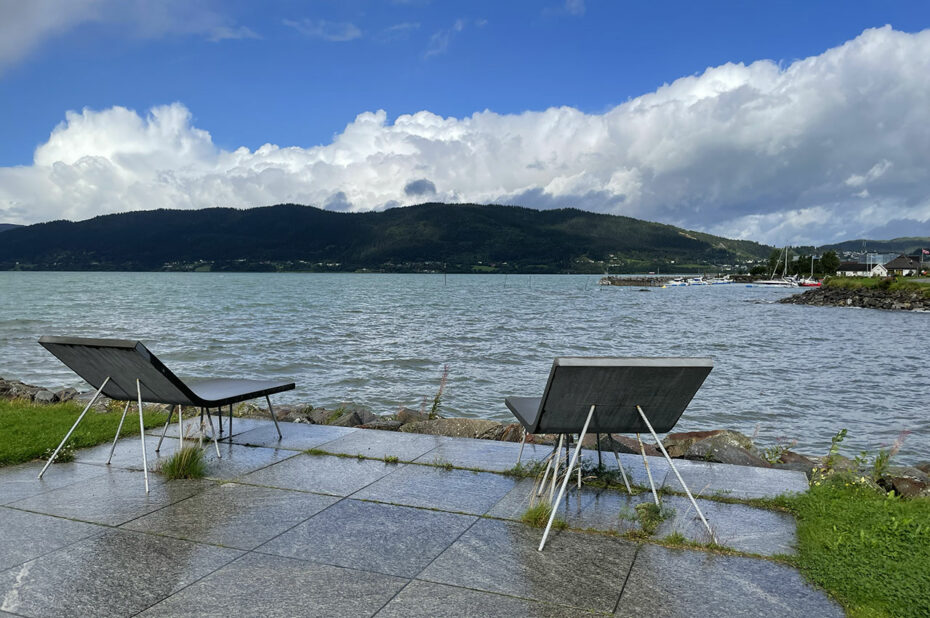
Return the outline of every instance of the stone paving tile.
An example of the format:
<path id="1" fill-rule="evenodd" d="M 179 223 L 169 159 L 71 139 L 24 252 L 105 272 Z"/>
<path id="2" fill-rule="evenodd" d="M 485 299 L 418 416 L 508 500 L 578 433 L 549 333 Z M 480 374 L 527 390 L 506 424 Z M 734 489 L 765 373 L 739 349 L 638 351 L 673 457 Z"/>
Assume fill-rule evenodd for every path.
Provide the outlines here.
<path id="1" fill-rule="evenodd" d="M 542 535 L 542 530 L 515 523 L 484 519 L 479 521 L 419 575 L 418 579 L 492 592 L 602 612 L 613 612 L 638 546 L 633 543 L 608 536 L 564 531 L 551 534 L 544 551 L 536 551 Z"/>
<path id="2" fill-rule="evenodd" d="M 405 464 L 388 464 L 383 461 L 329 456 L 300 454 L 284 461 L 241 477 L 239 482 L 279 488 L 313 492 L 341 496 L 347 496 L 393 472 L 403 468 Z"/>
<path id="3" fill-rule="evenodd" d="M 140 611 L 186 586 L 239 556 L 238 551 L 120 530 L 111 530 L 0 573 L 0 609 L 29 616 L 126 616 Z"/>
<path id="4" fill-rule="evenodd" d="M 768 468 L 763 468 L 684 460 L 676 460 L 675 465 L 688 487 L 695 496 L 717 494 L 737 498 L 764 498 L 773 497 L 788 492 L 805 492 L 808 488 L 808 479 L 802 471 Z M 674 474 L 670 472 L 666 477 L 664 487 L 674 491 L 683 491 Z"/>
<path id="5" fill-rule="evenodd" d="M 499 472 L 507 471 L 515 467 L 520 449 L 519 443 L 461 438 L 447 438 L 433 450 L 416 459 L 415 462 L 431 464 L 437 461 L 450 463 L 457 467 L 474 468 L 486 471 Z M 526 444 L 521 462 L 524 465 L 532 465 L 533 461 L 542 459 L 549 455 L 552 449 L 543 445 Z"/>
<path id="6" fill-rule="evenodd" d="M 700 616 L 754 617 L 758 616 L 839 617 L 844 615 L 842 609 L 830 600 L 825 593 L 808 585 L 797 571 L 787 566 L 760 559 L 728 556 L 697 551 L 669 549 L 645 544 L 638 553 L 615 614 L 619 616 L 640 616 L 645 615 L 669 618 Z"/>
<path id="7" fill-rule="evenodd" d="M 109 468 L 116 468 L 142 471 L 142 453 L 140 437 L 137 435 L 121 438 L 117 443 Z M 149 470 L 155 470 L 166 459 L 175 453 L 179 447 L 179 441 L 176 437 L 164 439 L 159 452 L 155 451 L 159 441 L 158 437 L 146 436 L 146 457 Z M 100 466 L 105 466 L 112 444 L 112 440 L 105 443 L 89 448 L 78 450 L 75 454 L 75 462 Z M 196 444 L 196 440 L 184 444 Z"/>
<path id="8" fill-rule="evenodd" d="M 30 497 L 34 496 L 84 480 L 106 474 L 106 470 L 93 466 L 75 463 L 57 463 L 50 466 L 41 480 L 36 479 L 45 462 L 31 462 L 24 464 L 5 467 L 0 467 L 0 504 L 7 504 Z"/>
<path id="9" fill-rule="evenodd" d="M 299 455 L 299 451 L 271 448 L 242 446 L 237 444 L 219 443 L 219 450 L 222 458 L 217 458 L 216 451 L 214 445 L 204 443 L 204 457 L 206 465 L 206 477 L 219 480 L 233 480 L 277 463 Z"/>
<path id="10" fill-rule="evenodd" d="M 370 430 L 359 430 L 350 434 L 319 446 L 317 448 L 336 454 L 357 455 L 379 459 L 388 456 L 395 456 L 404 461 L 412 461 L 426 454 L 447 440 L 440 436 L 406 433 L 392 431 Z"/>
<path id="11" fill-rule="evenodd" d="M 91 524 L 17 510 L 0 506 L 0 571 L 33 559 L 87 537 L 104 532 L 107 528 Z"/>
<path id="12" fill-rule="evenodd" d="M 353 494 L 354 498 L 481 515 L 485 513 L 515 486 L 517 480 L 499 474 L 461 470 L 447 470 L 435 467 L 411 464 L 400 469 Z"/>
<path id="13" fill-rule="evenodd" d="M 225 483 L 126 524 L 122 528 L 155 533 L 189 540 L 249 550 L 280 534 L 336 502 L 338 498 L 313 494 L 230 483 Z"/>
<path id="14" fill-rule="evenodd" d="M 464 532 L 478 518 L 470 516 L 399 506 L 379 504 L 346 499 L 318 514 L 278 537 L 259 547 L 257 551 L 345 567 L 370 570 L 405 577 L 415 576 Z"/>
<path id="15" fill-rule="evenodd" d="M 796 553 L 796 521 L 792 515 L 738 504 L 730 504 L 701 499 L 697 499 L 700 508 L 717 537 L 717 543 L 743 552 L 767 555 Z M 660 524 L 655 533 L 655 538 L 662 538 L 677 531 L 690 540 L 705 543 L 711 540 L 710 535 L 686 496 L 662 496 L 663 505 L 673 510 L 672 516 Z"/>
<path id="16" fill-rule="evenodd" d="M 248 554 L 139 615 L 145 618 L 160 616 L 173 617 L 200 616 L 223 618 L 234 616 L 290 617 L 294 615 L 327 618 L 370 616 L 383 606 L 406 584 L 408 580 L 381 574 L 352 570 L 293 559 L 257 554 Z"/>
<path id="17" fill-rule="evenodd" d="M 534 618 L 555 618 L 580 615 L 577 609 L 556 606 L 503 595 L 415 580 L 409 584 L 379 612 L 375 616 L 379 618 L 512 618 L 516 616 L 522 616 Z"/>
<path id="18" fill-rule="evenodd" d="M 362 431 L 354 428 L 286 422 L 279 422 L 282 436 L 280 439 L 272 421 L 267 421 L 264 425 L 239 434 L 233 437 L 233 443 L 251 446 L 263 446 L 294 450 L 306 450 L 337 439 L 357 431 Z"/>
<path id="19" fill-rule="evenodd" d="M 186 498 L 212 485 L 209 481 L 176 480 L 166 483 L 160 476 L 149 473 L 150 494 L 145 494 L 143 473 L 123 470 L 108 470 L 104 474 L 13 503 L 13 507 L 26 510 L 95 523 L 116 526 Z"/>

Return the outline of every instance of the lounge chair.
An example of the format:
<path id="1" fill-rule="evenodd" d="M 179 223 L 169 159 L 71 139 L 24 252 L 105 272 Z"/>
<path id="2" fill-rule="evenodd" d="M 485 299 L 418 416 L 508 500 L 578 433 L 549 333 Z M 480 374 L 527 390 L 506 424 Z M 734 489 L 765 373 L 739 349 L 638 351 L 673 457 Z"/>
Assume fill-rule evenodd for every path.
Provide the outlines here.
<path id="1" fill-rule="evenodd" d="M 280 439 L 281 433 L 270 400 L 270 395 L 294 389 L 295 383 L 266 380 L 228 379 L 221 378 L 181 380 L 139 341 L 44 336 L 39 339 L 39 343 L 95 389 L 95 393 L 83 411 L 39 474 L 40 479 L 97 398 L 102 394 L 111 399 L 126 402 L 107 462 L 109 464 L 121 429 L 131 402 L 137 402 L 142 436 L 142 455 L 146 494 L 149 490 L 142 410 L 142 402 L 168 404 L 172 406 L 162 436 L 163 440 L 176 404 L 178 409 L 179 439 L 183 445 L 181 406 L 192 406 L 201 408 L 201 427 L 205 410 L 213 432 L 213 427 L 209 409 L 229 406 L 229 435 L 232 436 L 232 404 L 264 396 Z M 219 455 L 215 431 L 213 441 Z"/>
<path id="2" fill-rule="evenodd" d="M 636 433 L 655 502 L 660 504 L 639 434 L 649 430 L 702 520 L 713 538 L 714 534 L 657 435 L 671 430 L 714 366 L 711 358 L 675 358 L 561 357 L 554 360 L 543 397 L 507 397 L 504 402 L 524 428 L 518 464 L 528 433 L 552 433 L 560 436 L 547 465 L 540 488 L 541 493 L 551 469 L 553 474 L 550 495 L 551 501 L 561 460 L 560 453 L 564 437 L 570 440 L 572 434 L 578 434 L 578 439 L 538 550 L 543 549 L 558 508 L 562 501 L 572 472 L 576 469 L 582 443 L 587 433 Z M 628 491 L 629 485 L 618 454 L 613 451 Z M 578 471 L 579 487 L 581 478 L 580 465 Z"/>

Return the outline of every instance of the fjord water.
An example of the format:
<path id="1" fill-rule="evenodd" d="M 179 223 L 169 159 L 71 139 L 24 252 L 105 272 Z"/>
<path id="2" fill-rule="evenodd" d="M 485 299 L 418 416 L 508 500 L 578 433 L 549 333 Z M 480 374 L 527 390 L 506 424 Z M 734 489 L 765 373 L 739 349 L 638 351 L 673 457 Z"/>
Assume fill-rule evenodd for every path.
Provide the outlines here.
<path id="1" fill-rule="evenodd" d="M 837 430 L 848 427 L 845 454 L 892 444 L 903 430 L 910 431 L 899 457 L 903 462 L 930 458 L 930 423 L 926 356 L 930 346 L 930 314 L 775 304 L 775 300 L 798 290 L 748 288 L 742 285 L 655 289 L 598 287 L 597 276 L 313 274 L 110 273 L 0 272 L 0 376 L 50 387 L 88 387 L 35 342 L 42 334 L 139 339 L 182 377 L 223 376 L 294 379 L 298 389 L 276 396 L 279 401 L 331 407 L 346 400 L 364 404 L 383 415 L 403 406 L 418 408 L 425 397 L 432 401 L 445 363 L 450 371 L 440 410 L 443 415 L 511 420 L 503 402 L 504 395 L 540 395 L 554 356 L 711 356 L 716 366 L 678 425 L 679 430 L 732 428 L 757 437 L 761 444 L 798 440 L 797 451 L 823 454 Z"/>

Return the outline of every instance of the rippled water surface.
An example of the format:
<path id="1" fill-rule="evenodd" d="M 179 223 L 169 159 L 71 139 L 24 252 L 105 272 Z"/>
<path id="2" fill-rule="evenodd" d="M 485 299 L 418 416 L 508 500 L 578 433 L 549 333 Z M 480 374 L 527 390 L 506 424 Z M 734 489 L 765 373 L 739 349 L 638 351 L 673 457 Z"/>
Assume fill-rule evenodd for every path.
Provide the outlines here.
<path id="1" fill-rule="evenodd" d="M 560 355 L 712 356 L 716 366 L 679 423 L 678 429 L 736 428 L 768 444 L 778 439 L 798 440 L 799 451 L 825 452 L 832 435 L 843 426 L 849 429 L 847 455 L 892 443 L 902 430 L 910 430 L 901 453 L 903 460 L 930 459 L 930 422 L 926 358 L 930 345 L 930 314 L 773 304 L 792 290 L 750 288 L 740 285 L 658 289 L 601 288 L 591 276 L 500 276 L 160 273 L 0 273 L 0 376 L 47 386 L 86 386 L 35 342 L 43 334 L 140 339 L 180 376 L 292 377 L 298 389 L 278 396 L 279 400 L 329 406 L 342 401 L 362 402 L 381 414 L 403 405 L 414 407 L 435 394 L 444 363 L 449 365 L 449 382 L 442 403 L 443 414 L 506 420 L 505 394 L 540 395 L 553 358 Z"/>

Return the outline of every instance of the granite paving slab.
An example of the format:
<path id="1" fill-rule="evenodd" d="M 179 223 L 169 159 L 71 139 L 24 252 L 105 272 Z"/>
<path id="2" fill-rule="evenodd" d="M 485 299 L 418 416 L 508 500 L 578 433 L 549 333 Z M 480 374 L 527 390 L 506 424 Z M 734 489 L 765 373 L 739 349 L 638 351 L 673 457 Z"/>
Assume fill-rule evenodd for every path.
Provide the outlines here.
<path id="1" fill-rule="evenodd" d="M 87 537 L 105 532 L 107 528 L 91 524 L 39 514 L 16 510 L 0 506 L 0 571 L 33 559 Z"/>
<path id="2" fill-rule="evenodd" d="M 480 515 L 485 513 L 515 486 L 516 479 L 498 474 L 454 469 L 450 470 L 429 466 L 411 464 L 403 467 L 353 494 L 353 498 Z"/>
<path id="3" fill-rule="evenodd" d="M 749 498 L 768 498 L 791 492 L 805 492 L 809 486 L 806 475 L 802 471 L 770 468 L 765 468 L 706 462 L 683 460 L 676 460 L 675 465 L 688 487 L 695 496 L 720 495 L 742 499 Z M 683 489 L 674 474 L 670 472 L 665 479 L 664 488 L 681 492 Z"/>
<path id="4" fill-rule="evenodd" d="M 501 472 L 510 470 L 516 466 L 520 447 L 519 443 L 461 438 L 447 438 L 434 449 L 413 461 L 417 463 L 425 463 L 446 462 L 458 467 L 479 469 L 484 471 Z M 533 461 L 541 460 L 550 454 L 552 449 L 543 445 L 527 444 L 524 449 L 521 464 L 532 465 Z"/>
<path id="5" fill-rule="evenodd" d="M 239 482 L 272 487 L 328 494 L 338 496 L 347 496 L 380 479 L 402 468 L 405 464 L 390 464 L 377 460 L 315 455 L 300 454 L 284 461 L 241 477 Z"/>
<path id="6" fill-rule="evenodd" d="M 41 480 L 36 478 L 46 462 L 32 462 L 24 464 L 4 467 L 0 467 L 0 504 L 7 504 L 43 493 L 97 476 L 106 475 L 106 470 L 93 466 L 75 463 L 56 463 L 50 466 Z"/>
<path id="7" fill-rule="evenodd" d="M 345 436 L 359 430 L 353 428 L 299 423 L 279 422 L 282 436 L 280 440 L 273 424 L 269 419 L 263 425 L 234 436 L 233 443 L 249 446 L 262 446 L 303 451 Z"/>
<path id="8" fill-rule="evenodd" d="M 123 528 L 160 534 L 199 542 L 212 543 L 246 550 L 255 548 L 336 502 L 338 498 L 307 493 L 230 483 L 224 483 L 153 513 L 124 524 Z"/>
<path id="9" fill-rule="evenodd" d="M 448 439 L 440 436 L 376 430 L 358 430 L 348 435 L 318 446 L 318 449 L 337 454 L 358 455 L 379 459 L 389 456 L 397 457 L 402 461 L 412 461 L 428 453 Z"/>
<path id="10" fill-rule="evenodd" d="M 149 473 L 150 494 L 145 494 L 143 472 L 121 470 L 107 470 L 104 474 L 10 504 L 15 508 L 94 523 L 116 526 L 184 499 L 212 485 L 209 481 L 179 480 L 167 482 L 157 475 Z"/>
<path id="11" fill-rule="evenodd" d="M 516 616 L 538 618 L 556 618 L 579 615 L 578 609 L 556 606 L 514 597 L 422 581 L 415 580 L 410 583 L 380 611 L 375 616 L 379 618 L 512 618 Z"/>
<path id="12" fill-rule="evenodd" d="M 697 551 L 670 549 L 653 545 L 644 545 L 638 553 L 614 615 L 621 616 L 639 616 L 646 615 L 667 618 L 702 616 L 755 617 L 759 616 L 840 617 L 845 613 L 825 593 L 808 585 L 797 571 L 787 566 L 761 559 L 728 556 Z"/>
<path id="13" fill-rule="evenodd" d="M 515 523 L 486 519 L 477 522 L 419 575 L 418 579 L 498 593 L 588 610 L 610 612 L 614 610 L 624 582 L 631 567 L 638 545 L 624 540 L 603 535 L 561 531 L 551 534 L 544 552 L 536 551 L 542 535 L 542 530 Z"/>
<path id="14" fill-rule="evenodd" d="M 126 616 L 140 611 L 236 558 L 241 552 L 233 550 L 122 530 L 110 530 L 0 573 L 0 610 L 31 616 Z"/>
<path id="15" fill-rule="evenodd" d="M 345 567 L 368 570 L 405 577 L 414 577 L 476 521 L 477 517 L 407 507 L 381 504 L 345 499 L 258 548 L 258 551 Z"/>
<path id="16" fill-rule="evenodd" d="M 142 471 L 142 451 L 140 437 L 136 435 L 122 438 L 117 441 L 109 467 Z M 172 438 L 165 438 L 158 453 L 155 451 L 159 441 L 158 437 L 146 436 L 146 458 L 149 470 L 155 470 L 166 459 L 174 454 L 179 448 L 179 441 L 176 437 Z M 112 444 L 112 440 L 96 446 L 76 451 L 75 456 L 75 462 L 98 466 L 105 466 Z M 196 440 L 184 442 L 188 445 L 197 444 Z"/>
<path id="17" fill-rule="evenodd" d="M 150 618 L 158 616 L 183 617 L 207 617 L 248 616 L 281 617 L 301 616 L 327 618 L 370 616 L 383 606 L 407 583 L 407 579 L 286 558 L 253 553 L 244 556 L 144 612 L 139 616 Z"/>
<path id="18" fill-rule="evenodd" d="M 740 551 L 770 556 L 777 554 L 796 554 L 796 521 L 791 514 L 751 507 L 741 504 L 733 504 L 697 499 L 700 508 L 715 534 L 719 544 Z M 687 497 L 665 495 L 662 499 L 663 505 L 671 510 L 671 517 L 660 524 L 655 533 L 655 538 L 662 538 L 677 531 L 691 540 L 706 544 L 712 539 Z"/>
<path id="19" fill-rule="evenodd" d="M 222 443 L 218 444 L 221 457 L 217 459 L 215 445 L 204 443 L 204 458 L 206 465 L 206 477 L 211 479 L 224 480 L 233 480 L 274 464 L 299 455 L 298 451 L 288 450 L 275 448 L 251 447 L 234 444 Z"/>

